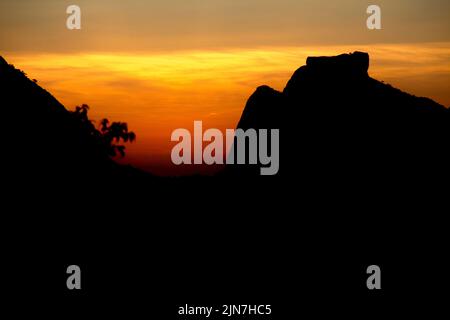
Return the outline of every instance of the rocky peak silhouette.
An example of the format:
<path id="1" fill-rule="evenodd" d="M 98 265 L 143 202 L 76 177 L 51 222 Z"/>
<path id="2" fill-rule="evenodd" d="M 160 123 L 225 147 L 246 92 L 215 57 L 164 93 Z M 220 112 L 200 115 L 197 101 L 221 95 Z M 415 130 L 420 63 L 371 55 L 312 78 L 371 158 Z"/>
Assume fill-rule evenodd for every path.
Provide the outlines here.
<path id="1" fill-rule="evenodd" d="M 238 125 L 242 129 L 280 128 L 280 174 L 293 175 L 301 171 L 318 177 L 336 174 L 346 171 L 349 177 L 356 177 L 355 171 L 361 170 L 373 176 L 377 172 L 382 172 L 382 176 L 395 170 L 405 173 L 409 170 L 418 173 L 423 166 L 435 164 L 449 159 L 447 150 L 450 136 L 450 111 L 443 106 L 427 98 L 416 97 L 372 78 L 368 75 L 369 57 L 368 53 L 357 52 L 333 57 L 308 57 L 306 65 L 299 68 L 293 75 L 281 93 L 267 86 L 260 86 L 248 100 Z M 250 166 L 245 166 L 241 169 L 227 168 L 231 172 L 256 174 L 260 171 Z"/>
<path id="2" fill-rule="evenodd" d="M 316 72 L 333 73 L 338 73 L 342 76 L 347 72 L 358 74 L 362 76 L 366 76 L 369 68 L 369 53 L 357 52 L 352 53 L 348 54 L 343 54 L 333 57 L 329 57 L 325 56 L 321 57 L 308 57 L 306 61 L 306 66 Z"/>

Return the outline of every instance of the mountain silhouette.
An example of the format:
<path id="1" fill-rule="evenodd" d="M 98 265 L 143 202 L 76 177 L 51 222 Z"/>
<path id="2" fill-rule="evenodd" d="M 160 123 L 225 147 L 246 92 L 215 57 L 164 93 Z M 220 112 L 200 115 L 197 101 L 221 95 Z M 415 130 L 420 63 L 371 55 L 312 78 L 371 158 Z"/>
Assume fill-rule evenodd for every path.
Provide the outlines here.
<path id="1" fill-rule="evenodd" d="M 280 167 L 277 177 L 301 179 L 314 183 L 345 180 L 366 181 L 396 178 L 440 177 L 444 179 L 448 171 L 448 148 L 450 133 L 450 113 L 448 109 L 430 99 L 416 97 L 368 76 L 369 58 L 368 53 L 356 52 L 332 57 L 309 57 L 305 66 L 300 67 L 293 75 L 281 93 L 267 86 L 258 87 L 248 100 L 237 127 L 243 129 L 280 129 Z M 48 92 L 0 57 L 0 95 L 2 103 L 4 142 L 3 172 L 14 181 L 44 181 L 85 186 L 93 181 L 103 186 L 111 186 L 111 180 L 130 185 L 135 180 L 147 184 L 150 176 L 136 169 L 119 165 L 111 159 L 111 153 L 101 145 L 89 122 L 83 121 L 70 112 Z M 220 177 L 246 177 L 260 174 L 259 165 L 230 165 Z M 87 111 L 79 107 L 80 114 Z M 109 128 L 106 121 L 103 128 Z"/>
<path id="2" fill-rule="evenodd" d="M 293 75 L 281 93 L 267 86 L 258 87 L 248 100 L 237 127 L 243 129 L 280 129 L 280 166 L 279 175 L 286 177 L 299 176 L 312 181 L 343 179 L 359 179 L 371 177 L 378 180 L 390 177 L 401 177 L 432 176 L 436 174 L 448 173 L 449 155 L 448 148 L 450 136 L 450 110 L 430 99 L 413 96 L 368 76 L 369 62 L 369 54 L 360 52 L 331 57 L 309 57 L 305 66 L 300 67 Z M 259 165 L 249 165 L 239 166 L 227 166 L 227 172 L 233 175 L 259 175 Z"/>
<path id="3" fill-rule="evenodd" d="M 71 186 L 89 185 L 94 183 L 99 185 L 106 184 L 106 180 L 122 179 L 126 175 L 145 175 L 134 169 L 116 164 L 111 158 L 111 150 L 107 150 L 101 138 L 101 132 L 107 133 L 111 136 L 111 129 L 117 129 L 117 122 L 115 125 L 104 122 L 100 131 L 96 131 L 93 125 L 87 118 L 87 106 L 78 107 L 76 112 L 70 112 L 48 92 L 39 86 L 36 82 L 29 79 L 24 72 L 7 63 L 5 59 L 0 56 L 0 92 L 3 120 L 2 126 L 4 135 L 2 165 L 3 177 L 9 177 L 10 183 L 23 184 L 46 182 L 55 185 L 61 184 Z M 119 123 L 119 129 L 127 129 L 125 124 Z M 134 139 L 134 135 L 130 133 L 130 138 Z M 123 148 L 119 148 L 118 152 L 123 152 Z"/>
<path id="4" fill-rule="evenodd" d="M 368 76 L 369 56 L 363 52 L 335 57 L 308 58 L 307 64 L 296 71 L 282 93 L 263 85 L 249 98 L 237 127 L 244 129 L 280 129 L 280 168 L 276 176 L 260 176 L 259 166 L 229 165 L 221 175 L 210 177 L 157 178 L 114 162 L 84 121 L 70 113 L 52 95 L 0 58 L 0 96 L 2 115 L 2 179 L 8 204 L 3 216 L 14 220 L 3 224 L 12 231 L 5 248 L 23 238 L 23 244 L 14 256 L 28 257 L 27 263 L 19 263 L 20 276 L 14 277 L 6 273 L 21 293 L 30 290 L 27 274 L 30 267 L 52 258 L 64 261 L 88 261 L 95 271 L 112 265 L 110 276 L 89 282 L 100 287 L 119 270 L 127 275 L 127 283 L 141 283 L 142 259 L 150 257 L 152 266 L 171 273 L 163 282 L 168 289 L 184 287 L 187 292 L 203 278 L 209 281 L 218 275 L 214 266 L 225 266 L 218 288 L 250 288 L 265 293 L 268 289 L 278 295 L 282 283 L 298 283 L 308 293 L 322 294 L 334 288 L 339 295 L 353 278 L 358 286 L 364 285 L 366 265 L 379 262 L 390 272 L 411 266 L 411 276 L 418 270 L 439 275 L 430 262 L 437 257 L 445 257 L 446 243 L 438 237 L 448 234 L 445 223 L 440 222 L 448 206 L 448 187 L 450 122 L 449 111 L 430 99 L 414 97 Z M 267 278 L 276 263 L 284 269 L 277 277 Z M 179 257 L 176 265 L 163 263 L 171 256 Z M 47 287 L 47 273 L 38 273 Z M 392 286 L 401 287 L 409 277 Z M 432 229 L 433 237 L 423 233 Z M 407 285 L 415 288 L 416 282 Z"/>

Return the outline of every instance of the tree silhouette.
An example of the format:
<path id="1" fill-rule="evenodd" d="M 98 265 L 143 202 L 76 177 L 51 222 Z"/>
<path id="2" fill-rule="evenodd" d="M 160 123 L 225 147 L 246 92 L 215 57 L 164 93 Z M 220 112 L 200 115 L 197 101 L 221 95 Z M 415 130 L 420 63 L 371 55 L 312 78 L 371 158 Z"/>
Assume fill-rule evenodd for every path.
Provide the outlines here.
<path id="1" fill-rule="evenodd" d="M 113 122 L 110 124 L 108 119 L 103 119 L 100 123 L 100 130 L 101 136 L 104 142 L 109 148 L 108 153 L 112 156 L 116 156 L 118 151 L 122 158 L 125 154 L 125 146 L 123 145 L 116 144 L 113 142 L 120 143 L 121 139 L 125 143 L 130 142 L 134 142 L 136 138 L 135 132 L 128 131 L 128 127 L 127 123 L 121 122 Z"/>
<path id="2" fill-rule="evenodd" d="M 125 154 L 125 146 L 120 142 L 126 143 L 130 142 L 131 143 L 136 140 L 136 136 L 134 132 L 128 130 L 128 125 L 124 122 L 111 122 L 105 118 L 100 121 L 98 128 L 96 128 L 93 121 L 88 118 L 89 105 L 83 104 L 80 106 L 76 106 L 75 111 L 70 112 L 78 122 L 82 128 L 92 136 L 108 156 L 113 157 L 119 155 L 124 158 Z"/>

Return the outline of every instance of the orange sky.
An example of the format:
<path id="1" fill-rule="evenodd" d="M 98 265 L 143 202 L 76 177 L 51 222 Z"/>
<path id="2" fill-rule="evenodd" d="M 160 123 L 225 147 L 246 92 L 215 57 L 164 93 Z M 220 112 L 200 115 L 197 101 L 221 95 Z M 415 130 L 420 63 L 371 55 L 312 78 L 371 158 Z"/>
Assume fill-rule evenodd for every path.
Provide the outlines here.
<path id="1" fill-rule="evenodd" d="M 448 87 L 450 80 L 450 43 L 398 45 L 393 44 L 310 47 L 280 47 L 252 49 L 232 49 L 220 51 L 182 51 L 163 53 L 138 53 L 22 54 L 6 54 L 7 60 L 26 72 L 30 78 L 38 79 L 40 85 L 47 89 L 69 109 L 83 103 L 91 105 L 91 117 L 97 120 L 107 116 L 110 120 L 125 121 L 137 135 L 137 143 L 128 146 L 126 161 L 144 169 L 162 174 L 179 170 L 170 164 L 170 151 L 174 143 L 170 141 L 170 133 L 177 128 L 192 128 L 193 120 L 203 120 L 204 128 L 211 127 L 222 129 L 235 128 L 246 101 L 258 85 L 267 84 L 281 91 L 293 72 L 305 62 L 307 55 L 331 55 L 358 50 L 368 51 L 371 56 L 370 75 L 416 95 L 430 97 L 445 105 L 450 107 L 450 94 Z"/>
<path id="2" fill-rule="evenodd" d="M 171 130 L 182 127 L 191 128 L 194 120 L 203 120 L 204 127 L 235 128 L 246 101 L 258 85 L 266 84 L 281 91 L 294 71 L 311 55 L 334 55 L 357 50 L 369 52 L 371 56 L 370 75 L 413 94 L 428 97 L 450 107 L 450 0 L 376 0 L 382 11 L 382 29 L 374 31 L 366 28 L 367 8 L 374 1 L 364 0 L 128 0 L 77 0 L 76 4 L 81 8 L 81 30 L 67 30 L 66 25 L 66 8 L 74 3 L 68 0 L 1 0 L 0 5 L 0 54 L 49 91 L 69 109 L 83 103 L 91 106 L 91 117 L 96 120 L 106 117 L 113 121 L 125 121 L 137 135 L 137 142 L 129 146 L 125 160 L 141 168 L 162 174 L 179 172 L 170 164 Z M 194 172 L 199 168 L 192 166 Z"/>

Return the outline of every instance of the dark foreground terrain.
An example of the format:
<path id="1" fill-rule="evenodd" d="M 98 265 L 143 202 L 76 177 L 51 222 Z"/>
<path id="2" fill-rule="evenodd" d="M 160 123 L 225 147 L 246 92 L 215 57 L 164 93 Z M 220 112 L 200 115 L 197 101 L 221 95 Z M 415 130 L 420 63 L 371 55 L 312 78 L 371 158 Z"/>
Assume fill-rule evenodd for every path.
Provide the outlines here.
<path id="1" fill-rule="evenodd" d="M 258 176 L 259 166 L 228 167 L 220 175 L 209 177 L 160 178 L 133 168 L 117 165 L 95 137 L 54 98 L 19 71 L 0 59 L 0 89 L 3 129 L 2 173 L 3 177 L 2 244 L 3 289 L 17 314 L 43 311 L 52 318 L 63 319 L 71 316 L 104 318 L 115 315 L 125 318 L 177 319 L 177 307 L 187 304 L 208 305 L 237 304 L 272 304 L 273 315 L 259 319 L 293 319 L 312 312 L 318 318 L 340 314 L 357 319 L 425 311 L 428 319 L 435 308 L 427 308 L 430 301 L 437 305 L 445 300 L 448 242 L 448 205 L 450 111 L 430 99 L 415 97 L 369 77 L 369 56 L 363 52 L 335 57 L 312 58 L 292 76 L 282 93 L 263 85 L 248 99 L 238 128 L 280 128 L 280 170 L 277 176 Z M 69 291 L 66 287 L 66 267 L 72 264 L 80 265 L 82 272 L 82 291 Z M 366 286 L 366 267 L 379 264 L 382 272 L 382 291 L 369 291 Z"/>

